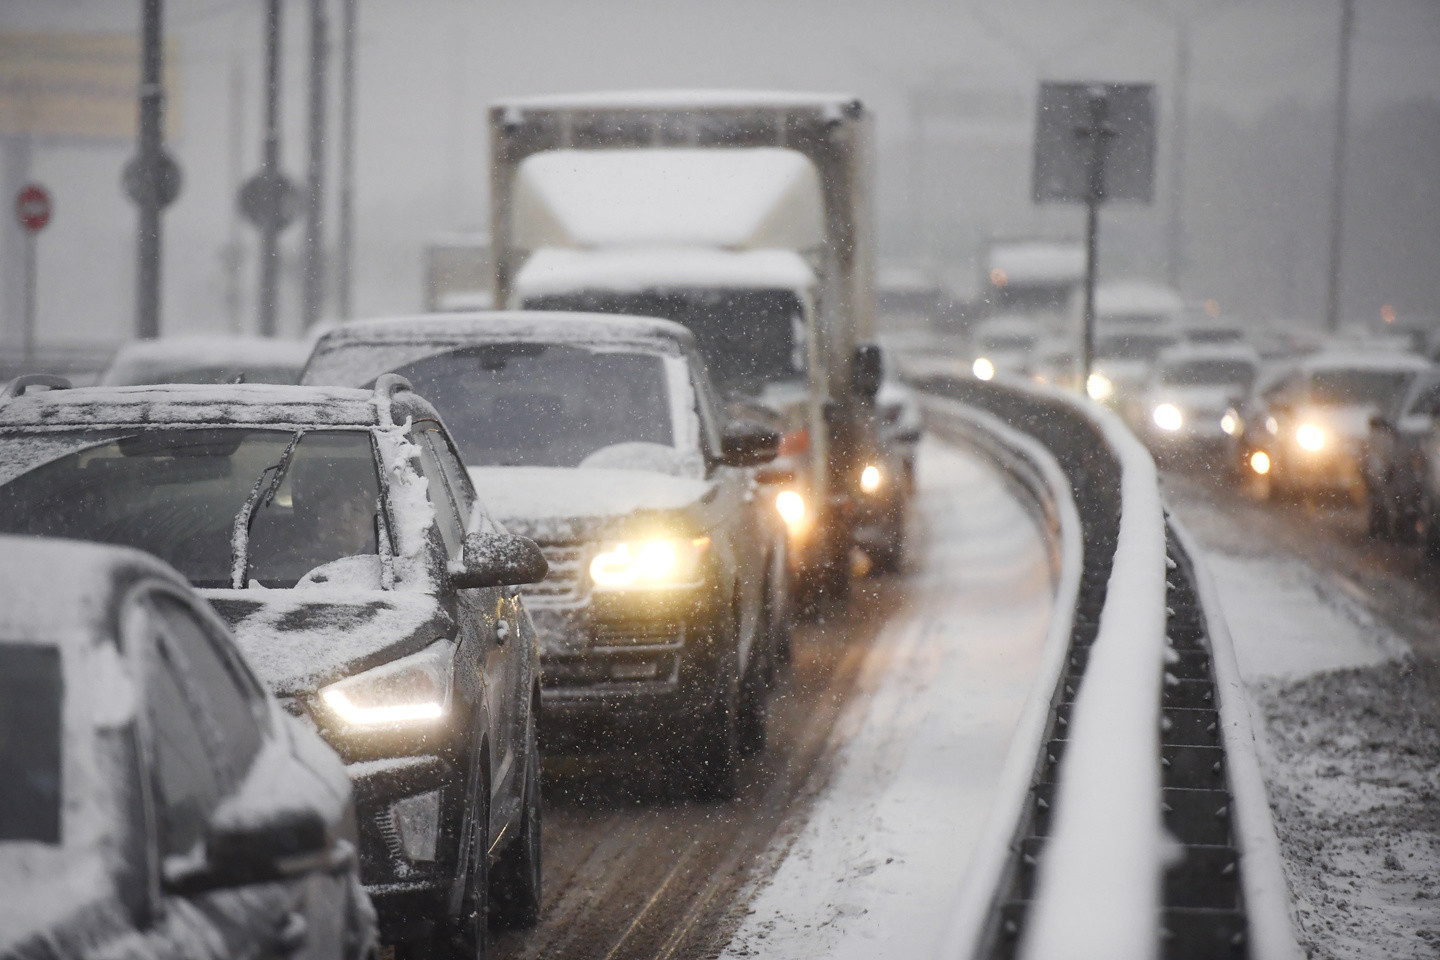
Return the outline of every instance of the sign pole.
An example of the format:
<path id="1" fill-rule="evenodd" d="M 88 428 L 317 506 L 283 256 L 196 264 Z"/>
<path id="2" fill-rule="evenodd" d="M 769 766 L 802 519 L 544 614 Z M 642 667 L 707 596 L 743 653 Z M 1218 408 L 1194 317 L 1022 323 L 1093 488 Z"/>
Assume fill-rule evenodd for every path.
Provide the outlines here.
<path id="1" fill-rule="evenodd" d="M 147 179 L 156 177 L 162 145 L 161 114 L 163 107 L 162 74 L 161 0 L 144 0 L 142 30 L 143 42 L 139 132 L 139 162 Z M 159 336 L 160 317 L 161 243 L 161 202 L 158 190 L 151 185 L 140 200 L 138 241 L 136 333 L 140 339 L 153 339 Z"/>
<path id="2" fill-rule="evenodd" d="M 15 217 L 25 233 L 22 270 L 23 276 L 23 309 L 21 335 L 24 367 L 32 370 L 35 359 L 35 342 L 37 287 L 37 239 L 39 232 L 47 226 L 52 216 L 52 201 L 49 193 L 41 184 L 29 183 L 15 197 Z"/>
<path id="3" fill-rule="evenodd" d="M 32 370 L 35 358 L 36 296 L 37 250 L 37 236 L 35 232 L 28 232 L 25 242 L 24 285 L 23 360 L 26 371 Z"/>
<path id="4" fill-rule="evenodd" d="M 1088 95 L 1088 120 L 1086 125 L 1076 129 L 1076 133 L 1088 146 L 1086 170 L 1086 268 L 1083 298 L 1082 369 L 1081 389 L 1088 391 L 1093 362 L 1095 325 L 1094 297 L 1097 272 L 1098 211 L 1105 198 L 1105 175 L 1106 141 L 1116 133 L 1107 121 L 1108 102 L 1103 89 L 1092 89 Z"/>
<path id="5" fill-rule="evenodd" d="M 279 76 L 280 0 L 269 0 L 266 14 L 265 107 L 265 133 L 262 170 L 273 178 L 279 171 Z M 277 296 L 278 290 L 278 236 L 280 225 L 272 221 L 262 225 L 261 233 L 258 334 L 263 337 L 274 337 L 276 333 Z"/>

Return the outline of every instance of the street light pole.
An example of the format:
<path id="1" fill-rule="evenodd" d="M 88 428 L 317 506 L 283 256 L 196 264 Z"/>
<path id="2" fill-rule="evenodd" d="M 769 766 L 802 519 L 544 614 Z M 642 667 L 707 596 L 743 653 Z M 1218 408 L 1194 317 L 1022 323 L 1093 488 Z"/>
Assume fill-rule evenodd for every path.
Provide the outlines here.
<path id="1" fill-rule="evenodd" d="M 139 116 L 138 168 L 147 188 L 139 190 L 139 219 L 137 243 L 137 282 L 136 333 L 141 340 L 158 338 L 160 323 L 161 237 L 161 212 L 163 204 L 157 185 L 163 147 L 162 136 L 163 87 L 162 0 L 144 0 L 142 16 L 142 68 Z"/>
<path id="2" fill-rule="evenodd" d="M 1183 216 L 1184 178 L 1188 128 L 1188 109 L 1191 50 L 1191 30 L 1189 21 L 1183 17 L 1177 20 L 1177 42 L 1175 80 L 1175 88 L 1172 99 L 1174 112 L 1168 205 L 1167 242 L 1167 277 L 1170 286 L 1178 292 L 1181 288 L 1184 272 L 1184 241 Z"/>
<path id="3" fill-rule="evenodd" d="M 353 217 L 356 46 L 357 0 L 342 0 L 342 34 L 339 151 L 340 155 L 339 172 L 338 227 L 336 269 L 338 314 L 341 320 L 351 319 L 352 313 L 352 276 L 354 224 Z"/>
<path id="4" fill-rule="evenodd" d="M 1326 317 L 1327 329 L 1333 333 L 1339 330 L 1344 214 L 1344 180 L 1348 131 L 1349 92 L 1354 26 L 1354 0 L 1341 0 L 1337 89 L 1336 93 L 1330 210 L 1330 225 Z"/>
<path id="5" fill-rule="evenodd" d="M 265 125 L 262 170 L 273 177 L 279 175 L 279 70 L 281 18 L 280 0 L 268 0 L 266 22 L 265 98 Z M 261 228 L 258 334 L 263 337 L 275 337 L 276 331 L 278 272 L 278 224 L 265 224 Z"/>
<path id="6" fill-rule="evenodd" d="M 324 295 L 324 254 L 323 233 L 325 152 L 326 76 L 329 52 L 328 27 L 325 14 L 326 0 L 310 0 L 310 60 L 308 162 L 304 237 L 303 242 L 304 255 L 302 289 L 302 323 L 307 330 L 320 319 Z"/>

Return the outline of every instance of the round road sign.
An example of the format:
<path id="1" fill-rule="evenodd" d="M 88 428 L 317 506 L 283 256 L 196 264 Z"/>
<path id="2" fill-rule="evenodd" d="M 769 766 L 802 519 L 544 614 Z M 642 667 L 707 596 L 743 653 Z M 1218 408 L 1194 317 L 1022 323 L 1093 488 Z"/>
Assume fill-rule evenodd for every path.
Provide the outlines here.
<path id="1" fill-rule="evenodd" d="M 292 223 L 298 214 L 301 200 L 299 190 L 282 172 L 263 168 L 242 186 L 238 198 L 239 207 L 244 216 L 259 228 L 280 231 Z"/>
<path id="2" fill-rule="evenodd" d="M 139 156 L 133 157 L 125 166 L 122 172 L 122 184 L 129 198 L 138 205 L 147 205 L 152 202 L 162 209 L 170 205 L 177 197 L 181 187 L 182 177 L 178 164 L 168 153 L 161 151 L 149 165 Z"/>
<path id="3" fill-rule="evenodd" d="M 52 214 L 52 200 L 47 190 L 38 184 L 31 183 L 25 186 L 17 195 L 15 203 L 16 216 L 20 224 L 30 233 L 37 233 L 49 224 Z"/>

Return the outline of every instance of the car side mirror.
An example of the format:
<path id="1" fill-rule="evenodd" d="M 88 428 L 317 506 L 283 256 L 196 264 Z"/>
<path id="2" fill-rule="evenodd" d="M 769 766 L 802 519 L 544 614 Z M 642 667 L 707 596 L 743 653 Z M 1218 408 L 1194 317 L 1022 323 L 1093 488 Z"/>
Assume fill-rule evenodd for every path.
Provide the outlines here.
<path id="1" fill-rule="evenodd" d="M 476 532 L 466 536 L 463 547 L 460 569 L 451 568 L 451 581 L 459 589 L 470 589 L 527 584 L 542 581 L 548 572 L 548 564 L 540 548 L 528 538 L 507 534 Z"/>
<path id="2" fill-rule="evenodd" d="M 882 360 L 880 348 L 874 344 L 863 344 L 855 348 L 851 366 L 851 385 L 853 393 L 868 401 L 873 401 L 879 391 L 882 379 Z"/>
<path id="3" fill-rule="evenodd" d="M 778 454 L 780 437 L 775 431 L 760 425 L 741 422 L 729 424 L 721 438 L 722 448 L 720 462 L 731 467 L 750 467 L 770 463 Z"/>
<path id="4" fill-rule="evenodd" d="M 239 883 L 249 878 L 283 875 L 285 862 L 316 855 L 329 849 L 330 839 L 325 819 L 320 811 L 306 807 L 284 807 L 255 818 L 237 818 L 211 824 L 205 837 L 206 858 L 212 872 L 218 877 L 233 877 Z"/>

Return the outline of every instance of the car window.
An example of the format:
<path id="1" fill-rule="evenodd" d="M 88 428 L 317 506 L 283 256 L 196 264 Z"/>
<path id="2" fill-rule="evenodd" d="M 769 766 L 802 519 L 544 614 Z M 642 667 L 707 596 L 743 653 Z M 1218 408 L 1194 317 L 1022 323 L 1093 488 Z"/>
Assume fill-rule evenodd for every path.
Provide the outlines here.
<path id="1" fill-rule="evenodd" d="M 721 416 L 715 400 L 715 391 L 707 370 L 696 358 L 690 357 L 690 367 L 692 378 L 692 386 L 701 427 L 700 434 L 702 449 L 708 460 L 718 457 L 721 451 Z"/>
<path id="2" fill-rule="evenodd" d="M 61 843 L 62 781 L 62 707 L 64 688 L 59 652 L 54 646 L 0 643 L 0 841 L 29 841 L 52 844 Z"/>
<path id="3" fill-rule="evenodd" d="M 431 435 L 440 433 L 440 427 L 433 421 L 422 421 L 415 426 L 413 439 L 420 451 L 420 460 L 422 471 L 427 481 L 430 499 L 435 509 L 437 526 L 448 557 L 457 560 L 461 554 L 465 532 L 465 523 L 462 517 L 468 517 L 468 509 L 463 515 L 451 492 L 451 485 L 445 474 L 435 447 L 430 440 Z"/>
<path id="4" fill-rule="evenodd" d="M 183 602 L 158 590 L 136 601 L 131 624 L 146 635 L 149 656 L 146 703 L 153 752 L 159 850 L 162 856 L 185 855 L 202 839 L 207 822 L 222 797 L 239 783 L 259 749 L 264 734 L 262 692 L 229 654 L 218 647 L 216 637 Z"/>

